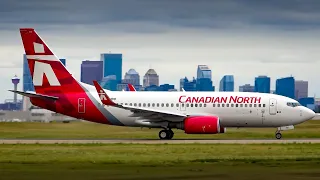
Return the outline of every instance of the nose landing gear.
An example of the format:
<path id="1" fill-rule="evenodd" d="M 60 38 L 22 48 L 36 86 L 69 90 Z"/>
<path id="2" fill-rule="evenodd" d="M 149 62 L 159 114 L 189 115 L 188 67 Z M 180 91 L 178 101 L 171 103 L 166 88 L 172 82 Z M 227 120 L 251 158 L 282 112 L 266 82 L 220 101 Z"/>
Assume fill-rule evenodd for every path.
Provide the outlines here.
<path id="1" fill-rule="evenodd" d="M 164 129 L 166 130 L 161 130 L 159 133 L 159 138 L 163 140 L 164 139 L 172 139 L 174 135 L 174 132 L 170 129 Z"/>
<path id="2" fill-rule="evenodd" d="M 281 134 L 280 130 L 277 130 L 275 134 L 276 139 L 281 139 L 282 138 L 282 134 Z"/>

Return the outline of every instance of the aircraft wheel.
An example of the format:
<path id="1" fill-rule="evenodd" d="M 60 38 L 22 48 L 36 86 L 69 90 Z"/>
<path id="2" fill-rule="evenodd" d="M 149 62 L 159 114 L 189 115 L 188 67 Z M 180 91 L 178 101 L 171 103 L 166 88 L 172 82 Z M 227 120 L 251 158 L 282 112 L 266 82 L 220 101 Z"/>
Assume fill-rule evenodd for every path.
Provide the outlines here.
<path id="1" fill-rule="evenodd" d="M 165 130 L 161 130 L 159 133 L 159 138 L 162 139 L 167 139 L 169 135 L 169 131 Z"/>
<path id="2" fill-rule="evenodd" d="M 282 134 L 279 132 L 275 134 L 276 139 L 281 139 L 282 138 Z"/>
<path id="3" fill-rule="evenodd" d="M 169 131 L 169 135 L 168 139 L 172 139 L 174 135 L 174 132 L 170 129 L 171 130 L 167 130 Z"/>

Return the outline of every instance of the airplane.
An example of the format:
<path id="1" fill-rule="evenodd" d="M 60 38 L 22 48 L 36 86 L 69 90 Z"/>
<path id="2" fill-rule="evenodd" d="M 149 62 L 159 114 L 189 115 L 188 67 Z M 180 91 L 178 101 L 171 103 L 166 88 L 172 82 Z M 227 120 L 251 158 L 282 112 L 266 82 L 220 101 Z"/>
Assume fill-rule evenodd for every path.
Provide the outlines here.
<path id="1" fill-rule="evenodd" d="M 35 90 L 35 92 L 27 92 L 11 90 L 10 91 L 29 97 L 32 104 L 45 109 L 69 116 L 97 123 L 119 126 L 156 128 L 161 129 L 158 135 L 160 139 L 172 139 L 174 135 L 173 129 L 178 129 L 182 130 L 187 134 L 211 134 L 226 133 L 226 128 L 238 127 L 269 127 L 277 128 L 275 136 L 278 140 L 282 138 L 281 131 L 293 129 L 295 125 L 302 123 L 315 117 L 316 115 L 313 111 L 299 104 L 296 100 L 286 97 L 274 94 L 243 92 L 188 92 L 184 91 L 168 92 L 134 91 L 111 91 L 101 88 L 98 83 L 94 80 L 94 86 L 80 82 L 73 77 L 33 28 L 21 28 L 20 32 Z"/>
<path id="2" fill-rule="evenodd" d="M 128 85 L 129 91 L 136 91 L 135 87 L 131 84 L 129 82 Z"/>

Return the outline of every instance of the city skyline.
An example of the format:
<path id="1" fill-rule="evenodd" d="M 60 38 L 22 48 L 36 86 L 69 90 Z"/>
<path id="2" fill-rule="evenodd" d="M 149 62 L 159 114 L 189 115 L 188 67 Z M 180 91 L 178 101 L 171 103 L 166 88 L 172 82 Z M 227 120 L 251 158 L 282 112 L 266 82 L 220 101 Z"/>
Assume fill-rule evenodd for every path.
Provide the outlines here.
<path id="1" fill-rule="evenodd" d="M 212 71 L 212 80 L 216 90 L 223 75 L 230 74 L 235 75 L 235 91 L 241 85 L 254 83 L 254 77 L 265 74 L 271 78 L 271 89 L 275 90 L 275 79 L 283 77 L 294 76 L 296 80 L 304 80 L 309 81 L 308 96 L 320 96 L 320 84 L 317 70 L 320 65 L 320 54 L 318 50 L 320 33 L 320 16 L 318 12 L 320 2 L 308 3 L 297 1 L 266 2 L 246 1 L 211 2 L 194 3 L 178 1 L 158 1 L 154 7 L 151 2 L 147 7 L 141 8 L 141 1 L 126 2 L 133 10 L 126 12 L 118 10 L 122 8 L 121 1 L 111 1 L 108 6 L 104 6 L 104 1 L 78 3 L 74 6 L 68 2 L 50 3 L 45 4 L 38 1 L 19 2 L 14 0 L 9 3 L 0 2 L 0 11 L 2 15 L 0 19 L 0 55 L 1 63 L 0 80 L 2 85 L 0 101 L 14 96 L 6 90 L 14 88 L 10 80 L 15 74 L 22 79 L 22 62 L 21 57 L 24 52 L 19 33 L 19 27 L 34 27 L 42 36 L 58 57 L 67 59 L 67 66 L 71 73 L 80 81 L 80 65 L 83 60 L 99 60 L 100 53 L 123 53 L 123 73 L 133 68 L 142 75 L 152 66 L 160 76 L 160 84 L 168 83 L 179 87 L 180 78 L 186 76 L 190 79 L 197 76 L 196 68 L 198 64 L 207 64 Z M 22 89 L 22 83 L 18 83 L 18 89 Z M 193 9 L 186 13 L 185 9 Z M 307 70 L 306 74 L 303 70 Z"/>

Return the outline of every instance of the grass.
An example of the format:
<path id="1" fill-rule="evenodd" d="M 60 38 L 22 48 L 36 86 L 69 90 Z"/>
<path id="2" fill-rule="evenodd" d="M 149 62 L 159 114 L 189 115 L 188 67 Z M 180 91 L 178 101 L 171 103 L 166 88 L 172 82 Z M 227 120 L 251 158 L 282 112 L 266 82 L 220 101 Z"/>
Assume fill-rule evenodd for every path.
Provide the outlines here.
<path id="1" fill-rule="evenodd" d="M 86 179 L 198 179 L 262 179 L 279 178 L 284 180 L 289 179 L 319 179 L 320 175 L 319 171 L 320 163 L 320 144 L 288 144 L 284 145 L 276 144 L 256 144 L 244 145 L 222 144 L 217 145 L 199 144 L 179 144 L 150 145 L 132 144 L 91 144 L 83 145 L 77 144 L 69 145 L 65 144 L 49 145 L 3 145 L 0 145 L 0 179 L 75 179 L 79 180 Z"/>
<path id="2" fill-rule="evenodd" d="M 82 139 L 106 139 L 111 138 L 115 139 L 120 138 L 139 138 L 158 139 L 158 135 L 159 129 L 123 127 L 112 126 L 87 122 L 56 123 L 32 123 L 24 122 L 22 123 L 0 122 L 0 138 L 4 139 L 8 138 L 13 139 Z M 262 139 L 260 138 L 269 139 L 274 139 L 275 128 L 242 128 L 238 129 L 234 128 L 228 128 L 226 134 L 200 135 L 187 135 L 181 130 L 174 130 L 175 134 L 174 139 L 193 139 L 197 138 L 206 139 Z M 283 139 L 304 138 L 320 138 L 320 121 L 308 121 L 296 126 L 294 130 L 284 131 L 283 134 Z"/>

